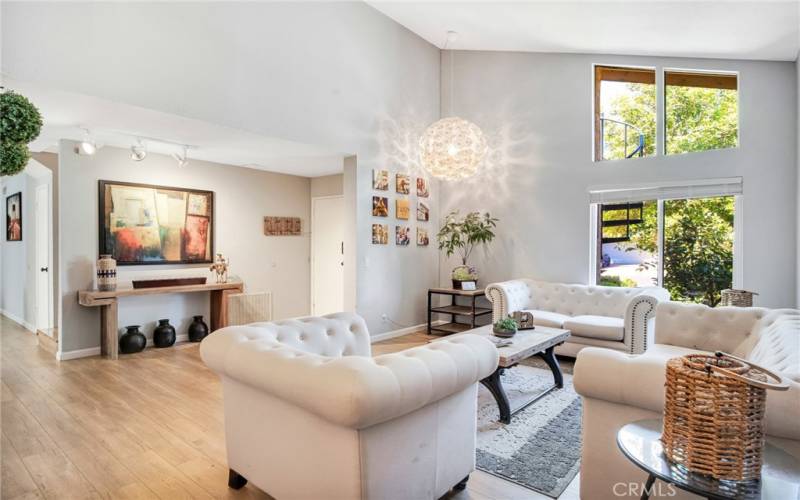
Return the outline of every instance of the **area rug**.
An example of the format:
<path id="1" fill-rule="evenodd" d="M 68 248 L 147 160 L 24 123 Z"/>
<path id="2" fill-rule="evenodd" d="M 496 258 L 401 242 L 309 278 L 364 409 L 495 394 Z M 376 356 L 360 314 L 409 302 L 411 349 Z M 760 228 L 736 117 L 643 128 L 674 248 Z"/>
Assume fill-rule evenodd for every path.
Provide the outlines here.
<path id="1" fill-rule="evenodd" d="M 485 387 L 480 387 L 478 405 L 477 468 L 556 499 L 566 488 L 579 470 L 581 446 L 581 398 L 575 393 L 572 382 L 571 364 L 563 365 L 564 371 L 564 388 L 553 391 L 512 417 L 511 424 L 507 425 L 498 422 L 499 415 L 496 402 Z M 503 384 L 513 408 L 553 383 L 552 372 L 536 359 L 530 359 L 504 373 Z"/>

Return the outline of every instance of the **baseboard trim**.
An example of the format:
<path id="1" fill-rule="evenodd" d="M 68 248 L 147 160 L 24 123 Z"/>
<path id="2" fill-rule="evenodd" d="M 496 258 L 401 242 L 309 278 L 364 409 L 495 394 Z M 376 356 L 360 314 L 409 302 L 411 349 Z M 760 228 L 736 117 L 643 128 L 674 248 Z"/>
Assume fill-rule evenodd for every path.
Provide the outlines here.
<path id="1" fill-rule="evenodd" d="M 59 360 L 65 361 L 75 359 L 100 355 L 101 351 L 101 347 L 92 347 L 94 348 L 89 348 L 63 352 L 58 352 L 56 357 Z M 176 336 L 176 343 L 188 342 L 189 338 L 188 334 L 180 334 Z M 147 349 L 153 348 L 152 337 L 147 337 Z"/>
<path id="2" fill-rule="evenodd" d="M 371 343 L 373 343 L 391 339 L 423 330 L 427 329 L 427 322 L 422 324 L 416 325 L 371 336 Z M 431 323 L 434 327 L 446 323 L 444 320 L 438 320 Z"/>
<path id="3" fill-rule="evenodd" d="M 31 324 L 25 321 L 21 318 L 4 310 L 0 310 L 0 314 L 4 316 L 18 324 L 27 330 L 35 334 L 37 329 Z"/>
<path id="4" fill-rule="evenodd" d="M 69 360 L 101 355 L 101 349 L 99 346 L 90 348 L 74 350 L 70 351 L 60 351 L 56 354 L 56 358 L 61 361 L 65 361 Z"/>

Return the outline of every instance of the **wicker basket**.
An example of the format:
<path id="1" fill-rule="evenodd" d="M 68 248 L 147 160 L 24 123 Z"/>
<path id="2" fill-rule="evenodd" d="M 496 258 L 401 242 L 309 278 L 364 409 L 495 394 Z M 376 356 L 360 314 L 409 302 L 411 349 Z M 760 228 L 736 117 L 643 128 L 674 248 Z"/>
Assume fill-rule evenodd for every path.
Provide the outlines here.
<path id="1" fill-rule="evenodd" d="M 681 464 L 691 471 L 726 480 L 748 480 L 760 477 L 764 434 L 763 425 L 767 389 L 787 390 L 788 386 L 780 376 L 734 356 L 718 352 L 714 354 L 694 354 L 671 359 L 667 364 L 664 427 L 661 439 L 666 457 L 672 462 Z M 777 382 L 771 383 L 770 378 Z"/>
<path id="2" fill-rule="evenodd" d="M 725 306 L 752 307 L 753 303 L 753 296 L 758 295 L 757 293 L 744 290 L 726 289 L 721 291 L 721 300 L 720 305 Z"/>

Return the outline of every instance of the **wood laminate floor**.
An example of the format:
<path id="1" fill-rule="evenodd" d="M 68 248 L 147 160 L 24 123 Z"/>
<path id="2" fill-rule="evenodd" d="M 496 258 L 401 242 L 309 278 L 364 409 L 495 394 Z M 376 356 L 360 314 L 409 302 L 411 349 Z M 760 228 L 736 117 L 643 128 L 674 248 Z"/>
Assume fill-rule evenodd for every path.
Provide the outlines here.
<path id="1" fill-rule="evenodd" d="M 0 493 L 2 499 L 71 498 L 164 498 L 229 498 L 270 499 L 267 494 L 250 485 L 238 491 L 227 488 L 221 387 L 217 378 L 200 360 L 197 344 L 183 344 L 167 349 L 149 349 L 142 353 L 112 361 L 96 357 L 60 362 L 37 344 L 36 336 L 0 314 L 0 467 L 2 474 Z M 514 500 L 547 498 L 524 488 L 476 470 L 471 476 L 467 490 L 451 497 L 457 500 Z M 400 350 L 426 342 L 430 338 L 420 332 L 373 345 L 376 354 Z M 560 498 L 578 499 L 577 477 Z"/>

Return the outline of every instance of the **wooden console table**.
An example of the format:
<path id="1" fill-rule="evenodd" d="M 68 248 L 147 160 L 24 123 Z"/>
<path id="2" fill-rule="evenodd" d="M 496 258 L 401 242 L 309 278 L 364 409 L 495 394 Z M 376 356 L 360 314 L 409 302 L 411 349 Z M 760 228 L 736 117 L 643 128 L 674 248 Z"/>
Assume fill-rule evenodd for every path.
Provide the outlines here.
<path id="1" fill-rule="evenodd" d="M 192 285 L 134 289 L 131 285 L 120 286 L 114 291 L 86 290 L 77 292 L 79 304 L 89 307 L 101 307 L 101 353 L 111 359 L 118 359 L 118 301 L 119 297 L 175 293 L 210 292 L 210 331 L 214 331 L 227 325 L 227 296 L 236 293 L 242 293 L 244 284 L 240 281 L 232 281 L 225 283 L 212 283 L 197 285 Z"/>

